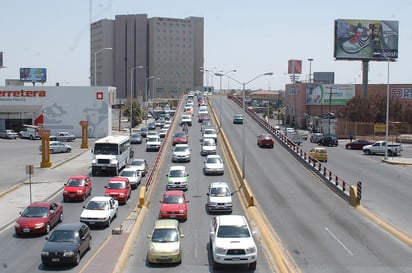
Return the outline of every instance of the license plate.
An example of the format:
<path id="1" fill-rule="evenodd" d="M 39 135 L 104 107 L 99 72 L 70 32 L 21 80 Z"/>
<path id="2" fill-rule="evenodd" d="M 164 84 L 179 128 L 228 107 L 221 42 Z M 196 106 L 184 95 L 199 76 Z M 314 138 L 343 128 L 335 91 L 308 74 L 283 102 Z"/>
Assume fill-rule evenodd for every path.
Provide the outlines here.
<path id="1" fill-rule="evenodd" d="M 30 229 L 29 228 L 25 228 L 24 227 L 23 232 L 27 232 L 25 233 L 30 232 Z"/>
<path id="2" fill-rule="evenodd" d="M 89 222 L 90 225 L 94 225 L 96 223 L 94 222 Z"/>
<path id="3" fill-rule="evenodd" d="M 170 218 L 176 218 L 176 216 L 174 215 L 170 215 Z"/>
<path id="4" fill-rule="evenodd" d="M 52 262 L 59 262 L 61 260 L 58 258 L 52 258 Z"/>

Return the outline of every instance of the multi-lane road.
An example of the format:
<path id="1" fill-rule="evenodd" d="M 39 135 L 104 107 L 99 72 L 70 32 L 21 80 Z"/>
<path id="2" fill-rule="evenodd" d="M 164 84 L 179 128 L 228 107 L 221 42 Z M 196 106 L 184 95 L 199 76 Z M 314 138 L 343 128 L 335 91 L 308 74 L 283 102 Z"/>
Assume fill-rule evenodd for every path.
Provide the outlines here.
<path id="1" fill-rule="evenodd" d="M 256 136 L 263 130 L 246 115 L 244 140 L 242 125 L 233 125 L 231 116 L 241 111 L 240 107 L 225 98 L 211 98 L 217 115 L 222 119 L 222 128 L 227 136 L 239 163 L 244 162 L 246 178 L 254 194 L 258 207 L 265 215 L 271 225 L 271 229 L 281 240 L 279 247 L 297 272 L 412 272 L 411 249 L 365 217 L 332 192 L 314 175 L 305 168 L 278 144 L 272 149 L 259 149 L 256 145 Z M 208 244 L 208 231 L 211 217 L 205 209 L 207 186 L 211 181 L 226 181 L 231 183 L 231 178 L 227 169 L 223 176 L 205 176 L 202 171 L 204 157 L 200 156 L 200 126 L 194 118 L 193 126 L 189 128 L 189 143 L 192 150 L 192 161 L 185 164 L 189 173 L 189 188 L 187 195 L 190 201 L 188 220 L 182 223 L 182 229 L 185 236 L 183 240 L 183 260 L 181 265 L 173 266 L 149 267 L 146 261 L 148 242 L 146 235 L 150 233 L 159 211 L 159 201 L 166 185 L 166 174 L 171 164 L 171 146 L 166 146 L 163 164 L 159 171 L 158 180 L 152 190 L 148 209 L 125 265 L 125 272 L 195 272 L 213 272 Z M 409 168 L 404 168 L 382 164 L 376 157 L 366 157 L 355 151 L 344 151 L 342 147 L 328 148 L 329 156 L 328 167 L 349 181 L 363 180 L 365 189 L 362 202 L 376 213 L 385 216 L 394 216 L 386 219 L 396 225 L 398 223 L 408 231 L 412 230 L 406 211 L 412 202 L 406 200 L 411 192 L 408 178 L 412 172 Z M 44 242 L 44 236 L 24 239 L 15 238 L 13 228 L 8 228 L 0 234 L 2 272 L 38 272 L 45 271 L 40 262 L 40 252 Z M 111 229 L 93 230 L 93 243 L 91 252 L 87 253 L 77 268 L 65 268 L 61 271 L 78 272 L 86 265 L 85 272 L 93 272 L 88 262 L 111 233 Z M 259 230 L 255 223 L 250 224 L 256 232 L 259 250 L 257 272 L 274 272 L 271 263 L 266 260 L 272 258 L 260 237 Z M 84 203 L 64 203 L 64 222 L 77 221 Z M 119 217 L 113 221 L 113 226 L 119 226 L 134 208 L 139 192 L 135 190 L 127 205 L 121 207 Z M 34 158 L 27 161 L 39 164 L 38 143 L 25 140 L 21 140 L 20 153 L 35 154 Z M 93 195 L 102 194 L 109 177 L 93 177 Z M 143 145 L 135 145 L 135 158 L 142 157 L 152 163 L 157 153 L 146 152 Z M 246 214 L 235 194 L 234 203 L 234 214 Z M 78 165 L 74 170 L 79 173 L 89 173 L 89 164 Z M 58 175 L 67 177 L 49 178 L 64 180 L 73 173 L 66 173 L 62 170 Z M 229 272 L 247 271 L 244 267 L 227 268 Z M 19 179 L 7 175 L 7 180 L 14 181 L 26 179 L 24 172 Z M 61 202 L 61 192 L 52 199 Z M 313 145 L 307 142 L 302 147 Z M 218 153 L 223 155 L 218 144 Z M 175 131 L 181 128 L 175 124 Z M 18 166 L 22 163 L 12 161 Z"/>

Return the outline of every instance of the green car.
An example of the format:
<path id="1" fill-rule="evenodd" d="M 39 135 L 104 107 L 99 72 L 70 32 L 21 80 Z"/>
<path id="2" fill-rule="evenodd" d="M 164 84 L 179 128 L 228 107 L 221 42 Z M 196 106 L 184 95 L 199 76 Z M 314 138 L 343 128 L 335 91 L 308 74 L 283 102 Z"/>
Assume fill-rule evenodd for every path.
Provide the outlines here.
<path id="1" fill-rule="evenodd" d="M 233 117 L 233 124 L 243 124 L 243 115 L 241 114 L 235 114 Z"/>
<path id="2" fill-rule="evenodd" d="M 182 239 L 184 236 L 181 232 L 180 227 L 180 223 L 175 219 L 160 219 L 155 221 L 155 222 L 152 234 L 147 236 L 150 240 L 149 249 L 147 254 L 148 264 L 157 263 L 181 263 L 182 257 Z"/>
<path id="3" fill-rule="evenodd" d="M 186 191 L 188 188 L 188 178 L 189 174 L 186 171 L 186 170 L 185 166 L 171 166 L 169 172 L 166 176 L 168 177 L 167 186 L 167 190 L 182 190 Z"/>

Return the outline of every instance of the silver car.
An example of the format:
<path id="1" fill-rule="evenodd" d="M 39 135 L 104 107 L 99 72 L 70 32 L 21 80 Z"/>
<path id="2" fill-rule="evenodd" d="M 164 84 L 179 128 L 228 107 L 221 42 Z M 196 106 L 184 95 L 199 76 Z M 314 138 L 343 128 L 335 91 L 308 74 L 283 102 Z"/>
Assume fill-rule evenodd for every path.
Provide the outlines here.
<path id="1" fill-rule="evenodd" d="M 231 213 L 233 208 L 232 201 L 232 195 L 234 194 L 230 189 L 229 185 L 225 182 L 212 182 L 209 186 L 207 194 L 208 198 L 207 207 L 209 212 L 226 212 Z"/>
<path id="2" fill-rule="evenodd" d="M 119 176 L 128 178 L 132 189 L 137 189 L 138 186 L 141 182 L 141 172 L 139 171 L 135 168 L 127 167 L 129 168 L 124 168 L 119 174 Z"/>
<path id="3" fill-rule="evenodd" d="M 56 153 L 66 153 L 71 152 L 72 148 L 71 146 L 63 143 L 59 141 L 50 141 L 50 152 L 51 154 Z M 40 145 L 39 148 L 40 151 L 42 151 L 42 145 Z"/>
<path id="4" fill-rule="evenodd" d="M 173 151 L 172 160 L 174 162 L 190 162 L 191 158 L 191 154 L 190 149 L 188 144 L 176 144 Z"/>

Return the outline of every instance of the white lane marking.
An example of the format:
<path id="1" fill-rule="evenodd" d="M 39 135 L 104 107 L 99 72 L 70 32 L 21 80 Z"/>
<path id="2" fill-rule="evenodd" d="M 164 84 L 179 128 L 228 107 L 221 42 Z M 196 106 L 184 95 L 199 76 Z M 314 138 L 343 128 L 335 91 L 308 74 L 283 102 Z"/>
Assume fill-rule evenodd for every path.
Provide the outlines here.
<path id="1" fill-rule="evenodd" d="M 333 239 L 335 239 L 347 252 L 352 256 L 354 256 L 353 252 L 347 247 L 346 246 L 343 242 L 338 239 L 336 235 L 331 232 L 326 226 L 325 229 Z"/>

